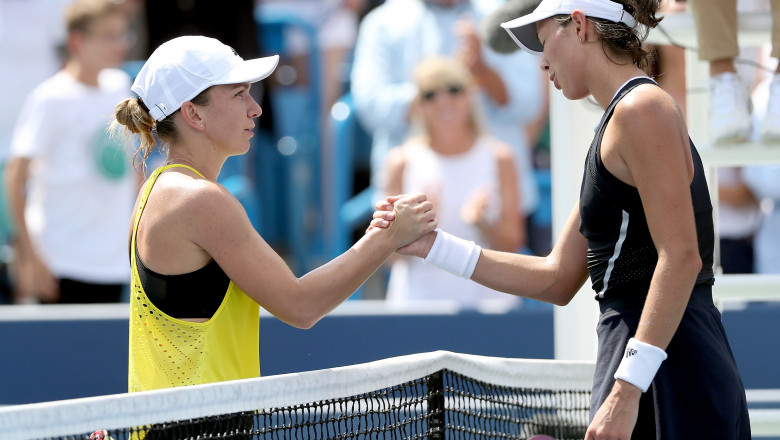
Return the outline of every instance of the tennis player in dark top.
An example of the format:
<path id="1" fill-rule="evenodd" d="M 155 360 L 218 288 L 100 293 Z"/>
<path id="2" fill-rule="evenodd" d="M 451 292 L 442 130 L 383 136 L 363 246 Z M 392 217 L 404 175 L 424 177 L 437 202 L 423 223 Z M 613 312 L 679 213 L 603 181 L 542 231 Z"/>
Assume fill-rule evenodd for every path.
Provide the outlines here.
<path id="1" fill-rule="evenodd" d="M 437 229 L 398 252 L 425 258 L 427 262 L 500 291 L 562 305 L 568 304 L 589 274 L 601 312 L 597 329 L 598 352 L 591 407 L 591 422 L 585 439 L 747 439 L 751 436 L 744 388 L 710 292 L 714 281 L 712 208 L 701 160 L 688 135 L 684 117 L 677 103 L 644 74 L 648 54 L 641 47 L 647 29 L 657 25 L 657 0 L 543 0 L 533 13 L 503 24 L 521 48 L 540 55 L 541 68 L 569 100 L 593 97 L 605 110 L 588 153 L 583 176 L 579 204 L 575 206 L 549 257 L 536 257 L 486 250 Z M 394 216 L 390 210 L 395 197 L 378 203 L 371 227 L 381 227 Z"/>

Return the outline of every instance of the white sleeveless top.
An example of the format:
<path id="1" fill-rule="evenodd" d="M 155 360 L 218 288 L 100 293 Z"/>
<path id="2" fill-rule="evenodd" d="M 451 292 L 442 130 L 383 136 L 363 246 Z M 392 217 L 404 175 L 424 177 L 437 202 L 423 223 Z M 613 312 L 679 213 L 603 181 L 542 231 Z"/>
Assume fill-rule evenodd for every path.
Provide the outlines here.
<path id="1" fill-rule="evenodd" d="M 425 193 L 435 202 L 440 229 L 464 239 L 471 240 L 484 247 L 490 247 L 477 227 L 464 221 L 461 215 L 462 206 L 477 192 L 489 187 L 491 194 L 487 220 L 492 223 L 499 217 L 501 211 L 500 184 L 498 173 L 498 160 L 494 150 L 497 140 L 489 135 L 481 135 L 469 151 L 455 155 L 440 155 L 423 143 L 411 141 L 399 148 L 404 148 L 405 163 L 402 180 L 403 193 Z M 474 308 L 480 303 L 495 303 L 518 304 L 519 298 L 490 289 L 470 280 L 460 278 L 428 264 L 416 257 L 400 257 L 391 267 L 386 301 L 392 305 L 425 300 L 443 300 L 456 301 L 464 308 Z"/>

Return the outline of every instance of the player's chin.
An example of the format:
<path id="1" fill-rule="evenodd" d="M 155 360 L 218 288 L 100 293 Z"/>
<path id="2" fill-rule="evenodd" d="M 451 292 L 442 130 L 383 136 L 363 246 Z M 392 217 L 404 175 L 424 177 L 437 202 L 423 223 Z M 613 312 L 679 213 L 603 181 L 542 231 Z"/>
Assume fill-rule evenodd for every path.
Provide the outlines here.
<path id="1" fill-rule="evenodd" d="M 241 155 L 246 153 L 250 150 L 251 146 L 251 143 L 247 140 L 240 144 L 239 143 L 240 147 L 235 149 L 235 151 L 234 155 Z"/>
<path id="2" fill-rule="evenodd" d="M 569 88 L 561 87 L 561 91 L 564 96 L 565 97 L 570 100 L 580 100 L 588 97 L 590 94 L 586 92 L 578 90 L 574 90 Z"/>

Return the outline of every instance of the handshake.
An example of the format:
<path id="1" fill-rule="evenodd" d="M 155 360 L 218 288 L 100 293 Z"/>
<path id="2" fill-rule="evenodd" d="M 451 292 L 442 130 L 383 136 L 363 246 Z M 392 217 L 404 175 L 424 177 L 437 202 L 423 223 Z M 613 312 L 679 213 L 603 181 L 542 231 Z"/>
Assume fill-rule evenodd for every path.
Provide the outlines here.
<path id="1" fill-rule="evenodd" d="M 389 196 L 384 200 L 376 202 L 372 221 L 366 231 L 367 234 L 385 230 L 396 245 L 397 250 L 399 254 L 425 258 L 429 252 L 435 240 L 438 223 L 433 204 L 425 194 L 421 194 Z"/>
<path id="2" fill-rule="evenodd" d="M 481 248 L 473 242 L 461 239 L 437 229 L 438 222 L 432 204 L 424 194 L 390 196 L 376 203 L 372 220 L 365 234 L 378 233 L 387 233 L 396 245 L 397 253 L 409 256 L 416 256 L 439 268 L 463 278 L 470 278 L 481 254 Z"/>

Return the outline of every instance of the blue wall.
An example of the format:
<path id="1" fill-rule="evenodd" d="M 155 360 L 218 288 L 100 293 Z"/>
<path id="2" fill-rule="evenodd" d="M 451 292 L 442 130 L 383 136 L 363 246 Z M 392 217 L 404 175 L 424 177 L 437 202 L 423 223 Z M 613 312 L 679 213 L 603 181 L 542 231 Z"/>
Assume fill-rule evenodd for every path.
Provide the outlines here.
<path id="1" fill-rule="evenodd" d="M 261 318 L 260 331 L 261 372 L 264 376 L 360 363 L 399 355 L 443 349 L 458 352 L 509 357 L 553 358 L 552 310 L 521 310 L 499 315 L 484 315 L 473 312 L 447 315 L 338 315 L 326 317 L 310 330 L 296 329 L 272 317 Z M 0 321 L 0 404 L 19 404 L 126 392 L 128 324 L 126 319 Z"/>
<path id="2" fill-rule="evenodd" d="M 465 353 L 508 357 L 553 358 L 553 314 L 551 309 L 526 309 L 498 315 L 469 312 L 441 315 L 395 315 L 375 314 L 335 315 L 327 317 L 310 330 L 295 329 L 271 317 L 262 317 L 260 327 L 261 368 L 263 376 L 359 363 L 400 355 L 441 349 Z M 126 391 L 128 326 L 126 319 L 32 320 L 0 321 L 0 405 L 26 403 L 117 393 Z M 775 374 L 780 364 L 780 344 L 775 340 L 780 331 L 780 306 L 751 306 L 745 310 L 724 312 L 723 320 L 747 388 L 780 388 L 780 377 Z"/>

